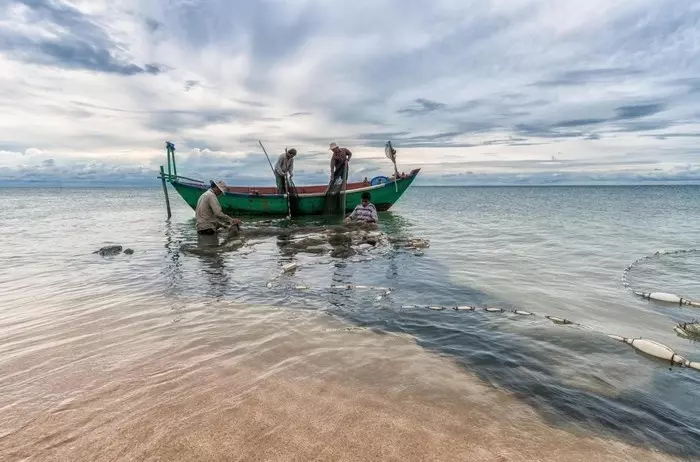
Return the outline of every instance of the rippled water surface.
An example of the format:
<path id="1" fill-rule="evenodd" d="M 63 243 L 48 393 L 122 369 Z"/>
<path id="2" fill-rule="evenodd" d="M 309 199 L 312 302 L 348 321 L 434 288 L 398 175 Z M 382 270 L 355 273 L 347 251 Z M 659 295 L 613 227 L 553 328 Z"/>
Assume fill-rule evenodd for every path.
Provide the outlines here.
<path id="1" fill-rule="evenodd" d="M 380 214 L 381 230 L 392 240 L 423 238 L 431 243 L 421 254 L 384 242 L 351 258 L 337 259 L 322 251 L 289 250 L 289 239 L 322 237 L 321 232 L 288 236 L 289 224 L 280 220 L 244 219 L 244 227 L 262 232 L 248 236 L 239 249 L 195 235 L 192 212 L 172 190 L 173 219 L 166 221 L 162 190 L 3 189 L 0 196 L 0 460 L 546 460 L 697 460 L 700 456 L 700 372 L 678 368 L 643 355 L 603 334 L 650 338 L 667 345 L 689 359 L 700 361 L 699 345 L 676 335 L 674 325 L 700 318 L 700 309 L 653 303 L 636 297 L 620 283 L 623 270 L 637 259 L 660 250 L 700 249 L 700 187 L 661 187 L 411 188 L 392 211 Z M 627 280 L 634 289 L 669 292 L 700 301 L 700 252 L 656 256 L 633 266 Z M 406 305 L 467 305 L 502 307 L 508 312 L 496 313 L 410 308 Z M 110 243 L 132 248 L 135 254 L 102 257 L 92 252 Z M 388 297 L 379 289 L 336 289 L 337 283 L 390 287 Z M 590 329 L 552 324 L 544 315 L 560 316 Z M 306 218 L 292 224 L 307 228 L 325 225 L 322 219 Z M 280 276 L 280 266 L 295 260 L 298 271 Z M 535 316 L 514 315 L 515 309 L 531 311 Z"/>

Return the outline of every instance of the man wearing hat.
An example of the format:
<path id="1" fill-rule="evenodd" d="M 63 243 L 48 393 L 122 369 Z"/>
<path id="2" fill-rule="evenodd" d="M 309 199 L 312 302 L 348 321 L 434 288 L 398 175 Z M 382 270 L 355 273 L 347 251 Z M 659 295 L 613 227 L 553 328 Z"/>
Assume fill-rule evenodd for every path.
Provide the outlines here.
<path id="1" fill-rule="evenodd" d="M 346 167 L 352 155 L 352 152 L 346 148 L 341 148 L 335 143 L 330 143 L 330 149 L 333 153 L 330 164 L 330 179 L 334 180 L 345 174 Z"/>
<path id="2" fill-rule="evenodd" d="M 226 188 L 226 184 L 221 180 L 217 181 L 211 181 L 211 187 L 199 197 L 195 211 L 197 232 L 201 235 L 206 234 L 215 234 L 219 228 L 231 226 L 239 227 L 241 222 L 239 219 L 235 219 L 223 213 L 222 208 L 218 200 L 218 196 L 225 194 Z"/>
<path id="3" fill-rule="evenodd" d="M 274 168 L 277 186 L 280 194 L 284 194 L 286 191 L 286 174 L 289 174 L 290 179 L 293 175 L 293 170 L 294 158 L 298 152 L 293 148 L 286 151 L 279 156 L 278 160 Z"/>

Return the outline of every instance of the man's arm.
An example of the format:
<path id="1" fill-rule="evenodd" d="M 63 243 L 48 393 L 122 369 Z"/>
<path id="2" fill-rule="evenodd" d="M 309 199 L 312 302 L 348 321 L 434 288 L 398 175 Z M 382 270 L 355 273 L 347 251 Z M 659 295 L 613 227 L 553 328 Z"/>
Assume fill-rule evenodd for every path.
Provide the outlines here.
<path id="1" fill-rule="evenodd" d="M 349 149 L 345 148 L 346 160 L 349 161 L 352 156 L 352 153 Z"/>
<path id="2" fill-rule="evenodd" d="M 209 198 L 209 204 L 216 217 L 225 222 L 230 224 L 234 222 L 234 219 L 223 213 L 222 207 L 218 201 L 217 197 L 212 194 Z"/>
<path id="3" fill-rule="evenodd" d="M 294 162 L 294 158 L 291 158 L 289 162 L 289 168 L 288 173 L 289 171 L 289 176 L 292 177 L 293 175 Z"/>
<path id="4" fill-rule="evenodd" d="M 334 156 L 331 156 L 330 165 L 330 171 L 331 177 L 333 176 L 334 172 L 335 163 L 334 160 Z"/>

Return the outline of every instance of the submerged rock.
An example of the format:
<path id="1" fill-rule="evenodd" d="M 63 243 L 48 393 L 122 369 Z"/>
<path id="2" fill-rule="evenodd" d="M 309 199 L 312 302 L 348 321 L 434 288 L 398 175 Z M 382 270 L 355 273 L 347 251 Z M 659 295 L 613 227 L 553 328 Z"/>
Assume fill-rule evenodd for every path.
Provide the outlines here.
<path id="1" fill-rule="evenodd" d="M 393 237 L 389 237 L 389 242 L 396 248 L 402 248 L 423 253 L 420 249 L 430 248 L 430 241 L 420 238 Z"/>
<path id="2" fill-rule="evenodd" d="M 410 242 L 411 247 L 416 248 L 424 248 L 429 247 L 429 243 L 428 242 L 424 240 L 419 238 L 414 238 L 416 239 L 411 239 Z"/>
<path id="3" fill-rule="evenodd" d="M 298 240 L 279 240 L 278 245 L 284 255 L 291 255 L 302 252 L 316 254 L 322 254 L 327 252 L 329 248 L 327 246 L 327 239 L 313 238 L 308 237 Z"/>
<path id="4" fill-rule="evenodd" d="M 356 251 L 351 247 L 342 246 L 338 246 L 333 249 L 331 253 L 331 257 L 336 258 L 347 258 L 355 255 Z"/>
<path id="5" fill-rule="evenodd" d="M 345 234 L 339 233 L 332 233 L 328 239 L 328 243 L 334 246 L 347 246 L 351 245 L 352 241 L 351 237 Z"/>
<path id="6" fill-rule="evenodd" d="M 220 247 L 222 248 L 222 249 L 226 251 L 237 250 L 243 246 L 244 244 L 243 240 L 238 239 L 236 240 L 228 241 Z"/>
<path id="7" fill-rule="evenodd" d="M 278 244 L 281 246 L 296 249 L 302 249 L 322 245 L 326 243 L 325 239 L 317 238 L 304 238 L 299 240 L 294 240 L 282 241 Z"/>
<path id="8" fill-rule="evenodd" d="M 106 246 L 92 253 L 94 254 L 98 254 L 101 256 L 111 256 L 116 255 L 122 252 L 122 248 L 123 249 L 121 245 L 113 245 L 109 246 Z"/>
<path id="9" fill-rule="evenodd" d="M 221 254 L 221 250 L 215 247 L 203 248 L 205 247 L 187 246 L 183 246 L 179 249 L 185 253 L 198 256 L 215 257 Z"/>
<path id="10" fill-rule="evenodd" d="M 131 255 L 134 254 L 134 250 L 130 248 L 128 248 L 124 250 L 123 253 L 127 255 Z"/>
<path id="11" fill-rule="evenodd" d="M 301 252 L 316 254 L 323 254 L 327 252 L 328 250 L 329 249 L 324 246 L 310 246 L 303 249 L 302 248 Z"/>

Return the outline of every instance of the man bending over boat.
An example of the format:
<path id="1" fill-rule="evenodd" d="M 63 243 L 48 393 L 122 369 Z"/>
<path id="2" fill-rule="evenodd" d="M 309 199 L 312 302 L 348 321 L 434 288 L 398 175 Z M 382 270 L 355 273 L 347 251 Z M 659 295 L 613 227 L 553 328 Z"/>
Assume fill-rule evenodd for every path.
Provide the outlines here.
<path id="1" fill-rule="evenodd" d="M 286 191 L 286 186 L 287 180 L 286 175 L 288 174 L 290 179 L 293 175 L 294 158 L 298 152 L 293 148 L 280 155 L 274 169 L 278 191 L 283 195 Z"/>
<path id="2" fill-rule="evenodd" d="M 203 193 L 198 200 L 195 211 L 196 219 L 196 227 L 198 234 L 202 235 L 209 234 L 213 235 L 221 228 L 235 227 L 239 228 L 241 221 L 233 218 L 223 213 L 222 208 L 217 197 L 225 193 L 226 186 L 224 182 L 220 180 L 216 182 L 212 181 L 210 189 Z"/>
<path id="3" fill-rule="evenodd" d="M 343 177 L 349 161 L 352 156 L 352 152 L 346 148 L 341 148 L 335 143 L 330 143 L 330 149 L 333 153 L 330 163 L 330 179 L 333 184 L 338 178 Z"/>
<path id="4" fill-rule="evenodd" d="M 373 204 L 370 203 L 371 196 L 369 192 L 366 191 L 361 194 L 361 202 L 345 220 L 347 222 L 354 220 L 360 221 L 366 223 L 378 223 L 378 216 L 376 208 Z"/>

